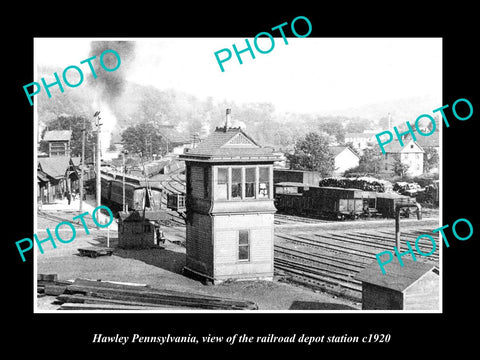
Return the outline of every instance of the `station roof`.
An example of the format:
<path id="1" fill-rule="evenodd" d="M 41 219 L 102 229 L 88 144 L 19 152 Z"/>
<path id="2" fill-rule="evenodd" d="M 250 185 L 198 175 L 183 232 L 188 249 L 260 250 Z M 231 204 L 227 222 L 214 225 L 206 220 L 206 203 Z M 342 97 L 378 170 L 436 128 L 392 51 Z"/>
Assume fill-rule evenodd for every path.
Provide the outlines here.
<path id="1" fill-rule="evenodd" d="M 245 162 L 266 161 L 273 161 L 277 160 L 278 156 L 274 154 L 272 148 L 262 147 L 258 144 L 240 128 L 233 128 L 217 127 L 215 131 L 206 138 L 195 148 L 179 156 L 183 160 L 207 161 L 211 162 L 216 161 L 223 162 L 228 161 L 232 162 L 237 161 Z"/>
<path id="2" fill-rule="evenodd" d="M 68 156 L 56 156 L 54 157 L 38 158 L 38 162 L 39 168 L 44 173 L 53 178 L 59 178 L 64 177 L 71 164 L 71 158 Z"/>
<path id="3" fill-rule="evenodd" d="M 370 264 L 363 270 L 356 275 L 355 279 L 378 286 L 388 288 L 397 291 L 402 292 L 404 291 L 426 274 L 434 269 L 436 265 L 407 259 L 401 259 L 404 265 L 402 268 L 396 259 L 395 259 L 384 266 L 385 274 L 383 274 L 379 264 L 376 260 Z"/>

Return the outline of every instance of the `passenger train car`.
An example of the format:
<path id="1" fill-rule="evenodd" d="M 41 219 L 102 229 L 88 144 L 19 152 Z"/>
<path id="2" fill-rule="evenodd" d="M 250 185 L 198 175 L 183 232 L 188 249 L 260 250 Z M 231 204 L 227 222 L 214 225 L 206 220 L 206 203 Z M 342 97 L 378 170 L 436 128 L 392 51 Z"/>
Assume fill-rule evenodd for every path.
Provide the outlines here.
<path id="1" fill-rule="evenodd" d="M 144 209 L 154 211 L 161 209 L 162 195 L 162 188 L 157 182 L 149 182 L 148 186 L 151 196 L 148 194 L 146 181 L 136 177 L 129 176 L 125 176 L 125 202 L 128 210 L 142 210 Z M 121 210 L 123 205 L 123 176 L 118 174 L 102 172 L 101 183 L 101 196 L 104 202 L 117 211 Z"/>

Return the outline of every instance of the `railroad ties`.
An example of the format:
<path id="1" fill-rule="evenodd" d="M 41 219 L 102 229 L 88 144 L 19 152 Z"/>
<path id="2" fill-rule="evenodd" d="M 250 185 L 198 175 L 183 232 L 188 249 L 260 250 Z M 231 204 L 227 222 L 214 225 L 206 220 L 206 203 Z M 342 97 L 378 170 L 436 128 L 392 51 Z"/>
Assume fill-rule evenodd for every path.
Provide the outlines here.
<path id="1" fill-rule="evenodd" d="M 188 310 L 195 309 L 218 310 L 257 310 L 258 306 L 253 301 L 226 298 L 199 293 L 187 292 L 153 288 L 144 284 L 138 284 L 88 280 L 84 279 L 77 279 L 73 282 L 57 281 L 55 274 L 41 276 L 37 281 L 37 290 L 41 294 L 56 296 L 56 303 L 62 304 L 58 310 Z"/>
<path id="2" fill-rule="evenodd" d="M 361 282 L 354 279 L 355 275 L 376 259 L 375 255 L 382 251 L 388 250 L 392 251 L 395 244 L 395 236 L 394 231 L 387 228 L 381 229 L 335 230 L 327 231 L 318 229 L 290 234 L 278 232 L 275 234 L 274 261 L 276 275 L 283 275 L 290 281 L 355 301 L 361 301 Z M 406 240 L 413 244 L 416 238 L 421 234 L 429 233 L 430 229 L 421 229 L 415 228 L 402 230 L 401 239 L 401 252 L 406 250 Z M 417 261 L 434 262 L 438 267 L 439 257 L 439 245 L 437 236 L 436 242 L 437 248 L 433 254 L 427 258 L 417 257 Z M 431 251 L 431 244 L 427 242 L 419 242 L 420 251 L 427 253 Z"/>

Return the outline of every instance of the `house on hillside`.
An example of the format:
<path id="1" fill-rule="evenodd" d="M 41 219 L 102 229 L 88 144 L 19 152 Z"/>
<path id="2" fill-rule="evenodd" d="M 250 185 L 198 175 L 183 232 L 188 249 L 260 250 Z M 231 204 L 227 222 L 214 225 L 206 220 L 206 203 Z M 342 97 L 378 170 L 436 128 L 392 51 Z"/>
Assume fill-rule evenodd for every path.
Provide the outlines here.
<path id="1" fill-rule="evenodd" d="M 353 151 L 350 147 L 346 146 L 330 146 L 329 148 L 334 157 L 334 163 L 335 169 L 333 173 L 334 176 L 338 176 L 342 175 L 347 170 L 358 166 L 360 158 L 358 154 Z"/>
<path id="2" fill-rule="evenodd" d="M 416 140 L 415 142 L 424 150 L 424 163 L 430 160 L 435 153 L 438 157 L 440 154 L 440 134 L 438 130 L 432 134 L 428 136 L 423 136 L 419 134 L 415 134 Z M 404 143 L 407 141 L 412 139 L 411 135 L 407 134 L 404 138 Z M 430 169 L 430 171 L 434 170 L 438 171 L 438 167 L 434 167 Z M 427 133 L 430 131 L 426 128 L 423 133 Z"/>
<path id="3" fill-rule="evenodd" d="M 395 169 L 395 164 L 399 160 L 401 164 L 409 166 L 406 172 L 406 175 L 413 176 L 417 176 L 423 174 L 424 162 L 424 155 L 425 151 L 414 140 L 410 140 L 403 145 L 402 147 L 398 141 L 394 141 L 384 146 L 385 152 L 382 172 L 390 173 L 394 173 Z"/>

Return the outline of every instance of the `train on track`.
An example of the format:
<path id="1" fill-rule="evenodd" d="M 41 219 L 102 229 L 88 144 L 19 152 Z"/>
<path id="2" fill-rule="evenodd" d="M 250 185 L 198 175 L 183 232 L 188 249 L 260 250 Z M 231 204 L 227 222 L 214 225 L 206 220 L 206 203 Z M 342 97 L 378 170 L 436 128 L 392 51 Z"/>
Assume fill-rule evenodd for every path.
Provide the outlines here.
<path id="1" fill-rule="evenodd" d="M 351 188 L 329 187 L 312 186 L 308 184 L 291 182 L 280 182 L 275 184 L 275 203 L 276 207 L 279 212 L 288 214 L 310 216 L 334 220 L 357 219 L 363 217 L 371 217 L 378 216 L 392 218 L 395 216 L 395 208 L 401 204 L 402 206 L 400 216 L 409 217 L 412 212 L 418 208 L 415 198 L 394 193 L 385 193 L 373 191 L 367 191 Z"/>
<path id="2" fill-rule="evenodd" d="M 125 203 L 128 210 L 142 210 L 146 209 L 152 211 L 159 211 L 162 207 L 162 197 L 163 189 L 159 182 L 148 182 L 140 178 L 126 175 L 125 178 Z M 111 173 L 102 172 L 101 181 L 101 192 L 102 202 L 108 205 L 112 210 L 121 211 L 123 206 L 123 175 Z"/>

